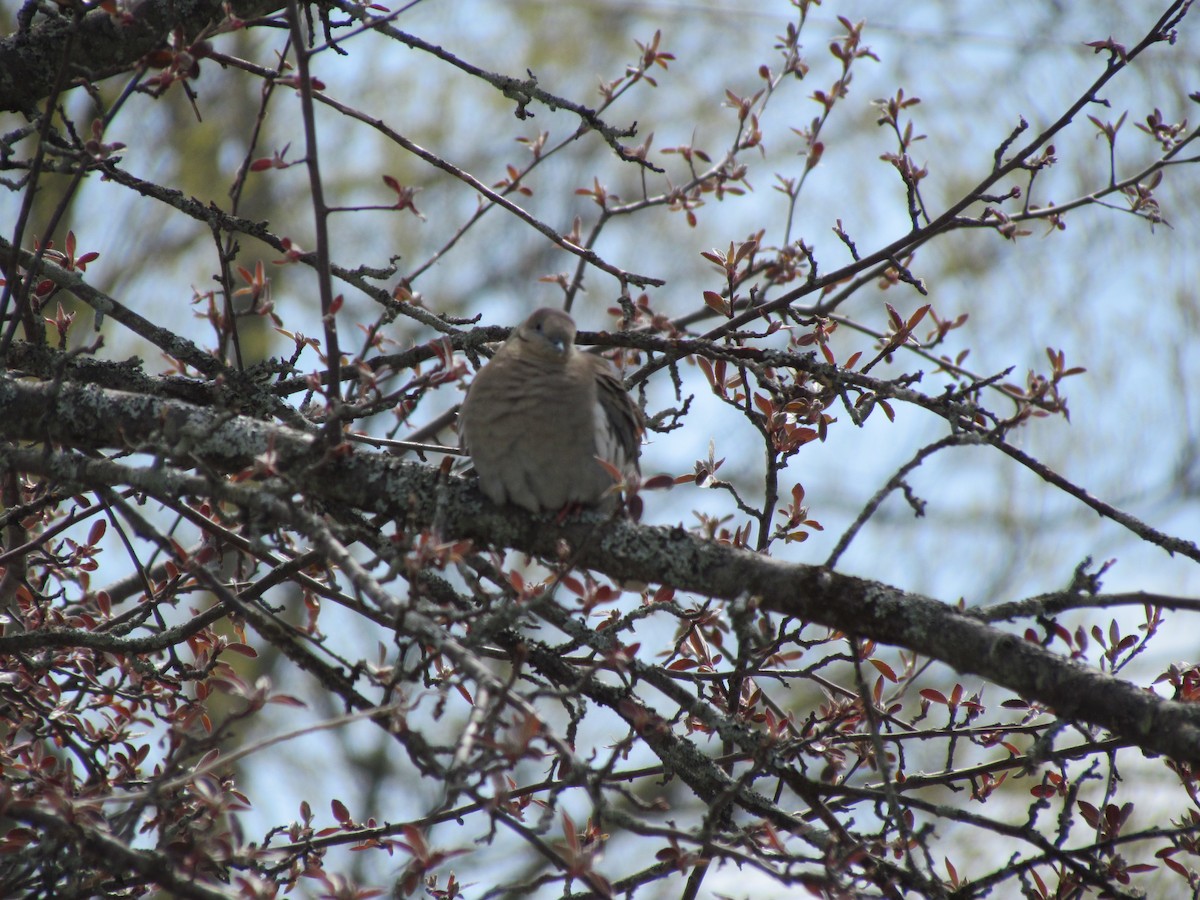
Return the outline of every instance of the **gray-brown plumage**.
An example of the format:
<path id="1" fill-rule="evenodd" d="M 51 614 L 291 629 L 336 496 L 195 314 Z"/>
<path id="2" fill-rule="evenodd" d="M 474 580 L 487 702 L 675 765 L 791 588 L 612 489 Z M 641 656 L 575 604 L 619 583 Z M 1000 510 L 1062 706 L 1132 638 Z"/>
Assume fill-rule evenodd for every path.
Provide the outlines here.
<path id="1" fill-rule="evenodd" d="M 615 479 L 596 459 L 608 460 L 622 474 L 637 474 L 640 437 L 640 416 L 615 369 L 606 359 L 580 351 L 575 345 L 576 324 L 564 311 L 542 307 L 517 327 L 488 363 L 477 374 L 459 413 L 459 440 L 472 457 L 482 491 L 496 504 L 512 503 L 532 512 L 558 511 L 572 504 L 609 506 Z"/>

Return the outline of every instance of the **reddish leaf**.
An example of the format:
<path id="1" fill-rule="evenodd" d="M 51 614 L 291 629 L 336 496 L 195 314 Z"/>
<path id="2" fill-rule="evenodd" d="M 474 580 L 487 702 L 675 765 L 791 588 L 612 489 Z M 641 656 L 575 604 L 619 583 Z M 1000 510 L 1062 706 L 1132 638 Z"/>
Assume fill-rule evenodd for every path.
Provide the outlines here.
<path id="1" fill-rule="evenodd" d="M 641 488 L 644 490 L 654 490 L 669 489 L 673 487 L 677 480 L 669 475 L 661 474 L 642 481 Z"/>
<path id="2" fill-rule="evenodd" d="M 344 826 L 349 827 L 353 822 L 345 805 L 340 800 L 334 799 L 331 802 L 331 807 L 332 813 L 335 819 Z"/>
<path id="3" fill-rule="evenodd" d="M 888 664 L 881 660 L 876 658 L 870 658 L 868 661 L 885 677 L 891 682 L 896 683 L 898 679 L 893 670 Z"/>
<path id="4" fill-rule="evenodd" d="M 917 309 L 905 324 L 904 329 L 909 334 L 931 309 L 931 305 L 927 304 Z"/>
<path id="5" fill-rule="evenodd" d="M 722 315 L 728 315 L 728 310 L 726 302 L 721 295 L 713 291 L 703 291 L 703 297 L 706 305 Z"/>
<path id="6" fill-rule="evenodd" d="M 1081 815 L 1090 827 L 1094 828 L 1098 827 L 1100 820 L 1100 815 L 1098 809 L 1093 805 L 1082 800 L 1077 803 Z"/>
<path id="7" fill-rule="evenodd" d="M 86 546 L 93 547 L 101 540 L 105 533 L 107 528 L 107 520 L 103 519 L 99 519 L 93 523 L 89 533 Z"/>

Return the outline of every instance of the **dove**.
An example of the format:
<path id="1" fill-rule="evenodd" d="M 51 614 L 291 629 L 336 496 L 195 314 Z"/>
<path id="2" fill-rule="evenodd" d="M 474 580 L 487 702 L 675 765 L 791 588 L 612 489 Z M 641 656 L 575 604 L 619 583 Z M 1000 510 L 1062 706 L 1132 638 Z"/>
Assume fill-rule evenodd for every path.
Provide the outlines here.
<path id="1" fill-rule="evenodd" d="M 637 475 L 642 418 L 615 368 L 601 357 L 584 352 L 575 345 L 576 324 L 568 314 L 555 308 L 540 308 L 520 324 L 476 376 L 459 413 L 460 442 L 473 461 L 482 492 L 497 505 L 513 504 L 532 513 L 559 511 L 578 505 L 612 508 L 615 478 L 597 459 L 605 460 L 624 476 Z"/>

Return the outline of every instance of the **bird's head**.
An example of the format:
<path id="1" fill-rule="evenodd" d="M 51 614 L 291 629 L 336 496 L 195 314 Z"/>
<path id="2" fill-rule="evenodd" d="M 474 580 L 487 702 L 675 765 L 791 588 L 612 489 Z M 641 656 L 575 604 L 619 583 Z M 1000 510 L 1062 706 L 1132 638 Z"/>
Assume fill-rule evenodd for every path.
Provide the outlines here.
<path id="1" fill-rule="evenodd" d="M 553 308 L 541 308 L 534 312 L 514 331 L 510 341 L 518 352 L 549 361 L 564 361 L 573 349 L 576 332 L 576 326 L 572 318 L 563 311 Z"/>

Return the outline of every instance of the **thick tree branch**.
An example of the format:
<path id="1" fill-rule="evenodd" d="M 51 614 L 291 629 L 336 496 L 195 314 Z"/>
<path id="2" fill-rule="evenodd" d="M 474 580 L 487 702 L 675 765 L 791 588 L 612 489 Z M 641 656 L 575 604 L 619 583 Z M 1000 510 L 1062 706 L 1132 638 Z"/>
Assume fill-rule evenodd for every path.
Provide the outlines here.
<path id="1" fill-rule="evenodd" d="M 176 28 L 181 30 L 185 40 L 190 41 L 225 18 L 225 3 L 220 0 L 141 0 L 126 20 L 98 9 L 83 17 L 78 27 L 70 58 L 71 75 L 95 81 L 132 69 L 143 56 L 162 45 Z M 40 22 L 26 32 L 19 32 L 0 38 L 0 111 L 30 112 L 49 94 L 60 66 L 73 22 L 69 15 L 57 20 Z M 241 18 L 263 15 L 282 6 L 279 0 L 239 0 L 231 5 Z"/>
<path id="2" fill-rule="evenodd" d="M 889 586 L 806 565 L 786 563 L 698 538 L 680 528 L 656 528 L 584 518 L 561 525 L 487 504 L 476 491 L 427 467 L 367 453 L 324 454 L 310 437 L 285 428 L 184 404 L 89 387 L 25 383 L 5 378 L 0 379 L 0 408 L 6 409 L 0 436 L 11 441 L 47 440 L 79 449 L 130 448 L 226 472 L 245 468 L 257 459 L 280 476 L 258 486 L 242 483 L 236 502 L 249 502 L 257 492 L 274 500 L 297 491 L 308 499 L 355 507 L 397 519 L 408 528 L 437 528 L 443 534 L 559 559 L 564 541 L 573 549 L 579 564 L 619 578 L 662 583 L 726 600 L 749 594 L 764 609 L 902 647 L 944 662 L 960 672 L 976 674 L 1052 709 L 1060 718 L 1101 726 L 1145 750 L 1189 762 L 1200 762 L 1200 708 L 1159 698 L 1138 686 L 1062 658 L 1037 645 L 983 623 L 947 604 Z M 158 483 L 167 473 L 33 450 L 8 449 L 0 460 L 0 469 L 37 472 L 85 486 L 113 476 L 150 493 L 188 494 L 207 485 L 219 499 L 226 490 L 220 483 L 188 477 L 189 485 Z"/>

